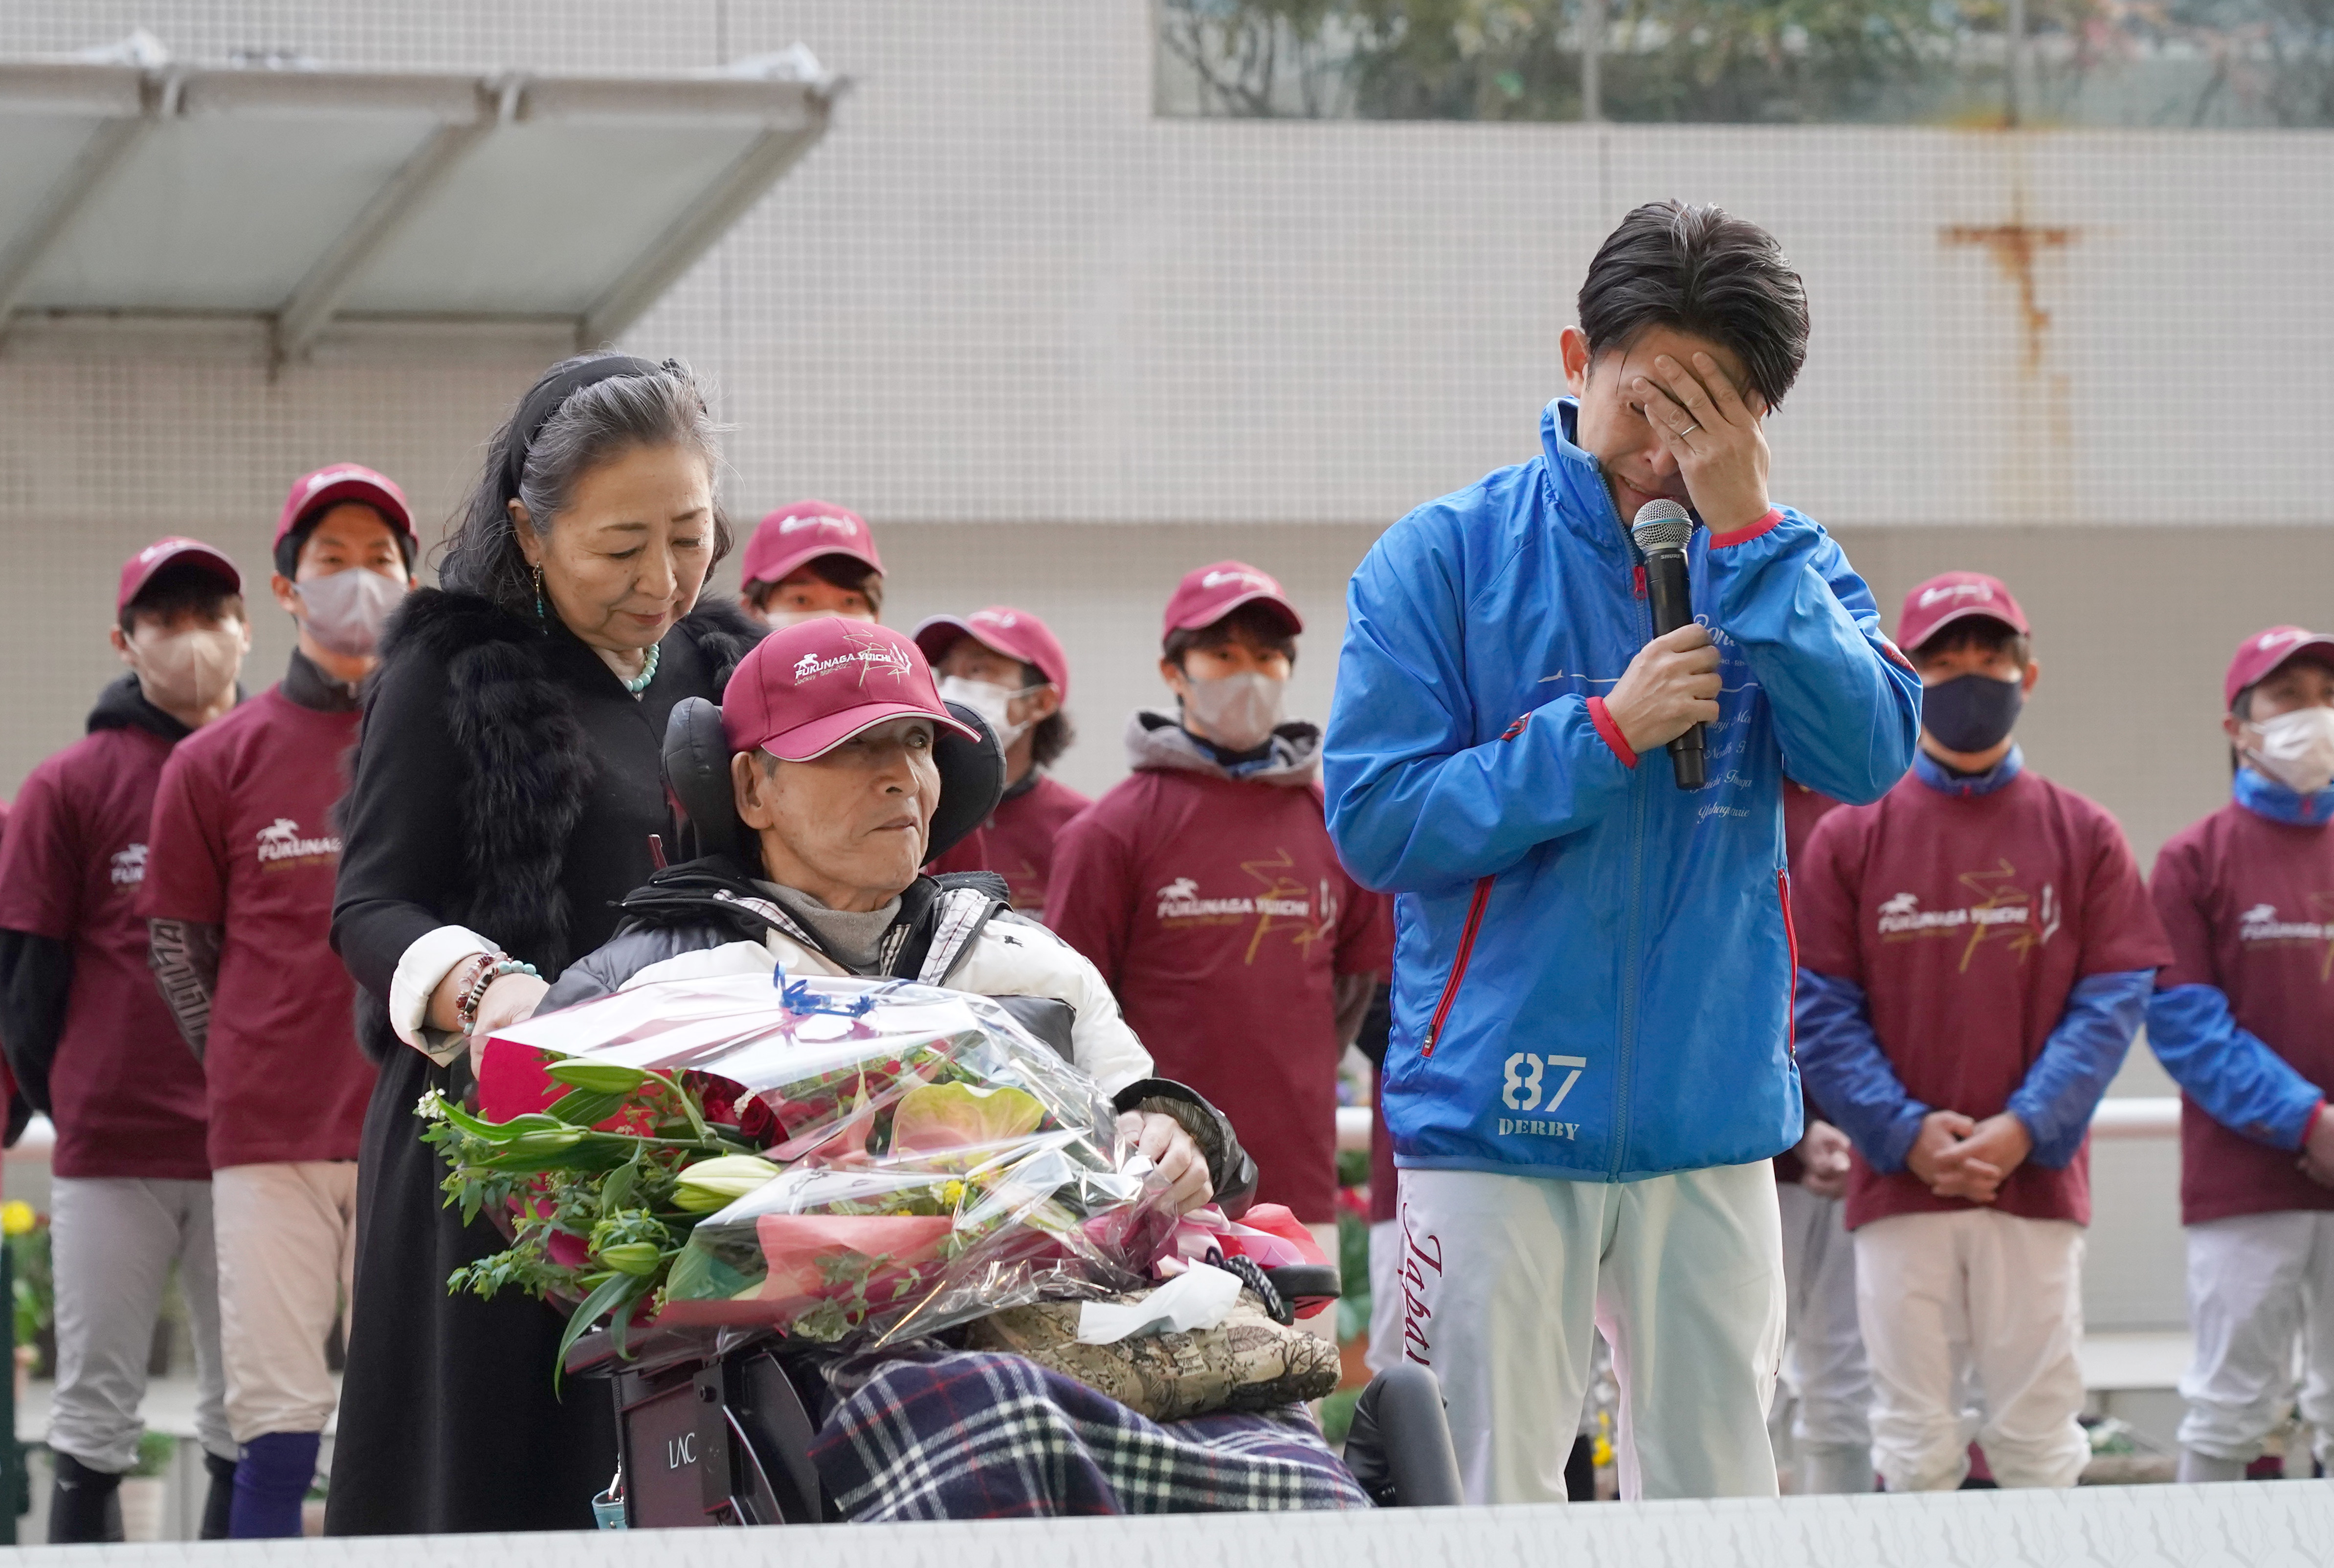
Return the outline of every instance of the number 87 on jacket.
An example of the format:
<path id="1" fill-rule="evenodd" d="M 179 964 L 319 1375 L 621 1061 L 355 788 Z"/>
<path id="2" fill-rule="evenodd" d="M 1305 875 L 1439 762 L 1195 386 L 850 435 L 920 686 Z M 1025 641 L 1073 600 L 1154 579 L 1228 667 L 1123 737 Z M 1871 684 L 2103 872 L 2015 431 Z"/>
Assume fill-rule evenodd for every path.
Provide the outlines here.
<path id="1" fill-rule="evenodd" d="M 1588 1059 L 1577 1056 L 1517 1053 L 1506 1058 L 1501 1099 L 1509 1109 L 1519 1111 L 1543 1110 L 1551 1113 L 1558 1110 L 1580 1079 Z M 1546 1069 L 1568 1070 L 1543 1107 L 1542 1097 L 1551 1074 Z"/>

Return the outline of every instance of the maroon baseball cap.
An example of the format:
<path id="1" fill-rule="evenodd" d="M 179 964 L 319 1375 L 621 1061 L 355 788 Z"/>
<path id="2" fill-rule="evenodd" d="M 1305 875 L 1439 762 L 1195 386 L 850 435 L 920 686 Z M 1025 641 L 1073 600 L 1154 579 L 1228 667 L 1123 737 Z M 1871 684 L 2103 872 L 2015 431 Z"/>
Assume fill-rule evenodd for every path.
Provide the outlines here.
<path id="1" fill-rule="evenodd" d="M 825 615 L 769 634 L 740 661 L 726 689 L 722 705 L 724 729 L 732 752 L 760 749 L 784 761 L 810 761 L 862 731 L 898 717 L 924 716 L 977 743 L 979 734 L 953 717 L 941 702 L 929 667 L 916 643 L 902 633 L 872 623 Z"/>
<path id="2" fill-rule="evenodd" d="M 2229 665 L 2224 683 L 2224 705 L 2233 711 L 2239 694 L 2271 675 L 2291 659 L 2306 654 L 2314 655 L 2317 661 L 2334 669 L 2334 635 L 2312 632 L 2300 627 L 2281 624 L 2244 639 Z"/>
<path id="3" fill-rule="evenodd" d="M 116 611 L 126 609 L 154 576 L 168 566 L 182 564 L 206 570 L 221 580 L 232 593 L 242 593 L 241 574 L 228 557 L 215 548 L 196 540 L 178 535 L 159 539 L 129 558 L 121 568 Z"/>
<path id="4" fill-rule="evenodd" d="M 278 543 L 307 519 L 339 502 L 355 502 L 371 506 L 398 532 L 418 547 L 419 543 L 407 501 L 400 487 L 381 474 L 358 464 L 337 464 L 315 470 L 293 484 L 280 514 L 273 542 Z"/>
<path id="5" fill-rule="evenodd" d="M 952 644 L 967 635 L 1001 655 L 1034 667 L 1067 699 L 1067 660 L 1058 641 L 1040 618 L 1029 612 L 1008 606 L 990 606 L 961 618 L 945 615 L 931 617 L 917 625 L 911 635 L 927 659 L 936 664 Z"/>
<path id="6" fill-rule="evenodd" d="M 1980 616 L 2002 622 L 2022 636 L 2031 630 L 2017 601 L 2000 580 L 1983 573 L 1959 572 L 1939 574 L 1914 587 L 1905 598 L 1895 641 L 1903 649 L 1916 650 L 1950 623 Z"/>
<path id="7" fill-rule="evenodd" d="M 844 508 L 818 500 L 803 500 L 773 511 L 763 518 L 747 545 L 741 565 L 741 582 L 776 583 L 814 559 L 829 554 L 841 554 L 861 561 L 879 575 L 884 571 L 868 526 L 858 515 Z"/>
<path id="8" fill-rule="evenodd" d="M 1179 630 L 1196 630 L 1212 625 L 1241 606 L 1256 601 L 1268 604 L 1282 617 L 1291 636 L 1303 632 L 1302 620 L 1273 576 L 1237 560 L 1226 560 L 1194 570 L 1183 577 L 1166 606 L 1162 639 Z"/>

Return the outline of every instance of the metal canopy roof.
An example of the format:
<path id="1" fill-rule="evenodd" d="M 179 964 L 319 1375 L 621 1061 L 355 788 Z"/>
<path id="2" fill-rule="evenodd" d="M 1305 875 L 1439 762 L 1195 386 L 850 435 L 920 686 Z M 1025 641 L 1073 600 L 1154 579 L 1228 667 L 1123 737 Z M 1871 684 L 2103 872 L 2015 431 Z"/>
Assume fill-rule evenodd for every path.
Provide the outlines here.
<path id="1" fill-rule="evenodd" d="M 781 81 L 755 76 L 603 78 L 453 75 L 0 60 L 0 333 L 18 312 L 230 314 L 269 319 L 278 358 L 302 357 L 334 318 L 573 321 L 579 345 L 597 345 L 625 329 L 823 135 L 837 82 L 811 68 Z"/>

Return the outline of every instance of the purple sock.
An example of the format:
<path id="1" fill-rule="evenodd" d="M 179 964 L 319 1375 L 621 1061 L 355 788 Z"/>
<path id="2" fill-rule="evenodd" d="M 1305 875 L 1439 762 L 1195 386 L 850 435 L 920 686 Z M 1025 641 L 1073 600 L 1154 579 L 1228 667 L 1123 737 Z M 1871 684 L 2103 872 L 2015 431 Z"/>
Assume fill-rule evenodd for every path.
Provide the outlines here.
<path id="1" fill-rule="evenodd" d="M 302 1533 L 302 1505 L 313 1484 L 321 1440 L 320 1433 L 280 1433 L 263 1435 L 244 1445 L 235 1474 L 235 1488 L 229 1532 L 230 1538 L 298 1537 Z"/>

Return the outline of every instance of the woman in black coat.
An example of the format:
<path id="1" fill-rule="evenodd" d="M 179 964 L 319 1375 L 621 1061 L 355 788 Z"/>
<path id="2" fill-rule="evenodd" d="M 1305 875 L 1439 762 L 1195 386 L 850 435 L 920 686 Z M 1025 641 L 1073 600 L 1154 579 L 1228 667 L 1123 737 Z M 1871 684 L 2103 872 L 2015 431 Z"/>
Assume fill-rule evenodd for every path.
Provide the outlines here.
<path id="1" fill-rule="evenodd" d="M 381 1065 L 362 1140 L 353 1311 L 326 1522 L 333 1534 L 591 1527 L 590 1497 L 609 1484 L 617 1457 L 605 1390 L 588 1385 L 555 1395 L 552 1371 L 564 1315 L 524 1295 L 449 1295 L 448 1275 L 506 1244 L 485 1218 L 468 1226 L 443 1205 L 442 1167 L 412 1110 L 428 1089 L 458 1098 L 472 1088 L 469 1041 L 531 1013 L 551 979 L 612 935 L 618 900 L 650 876 L 673 831 L 661 775 L 661 746 L 670 710 L 686 697 L 719 699 L 729 672 L 760 631 L 729 606 L 697 602 L 707 574 L 730 544 L 711 493 L 719 452 L 704 399 L 683 366 L 603 354 L 562 363 L 532 390 L 490 447 L 485 476 L 458 520 L 439 571 L 443 590 L 414 592 L 392 626 L 369 697 L 344 815 L 333 940 L 360 985 L 360 1035 Z"/>

